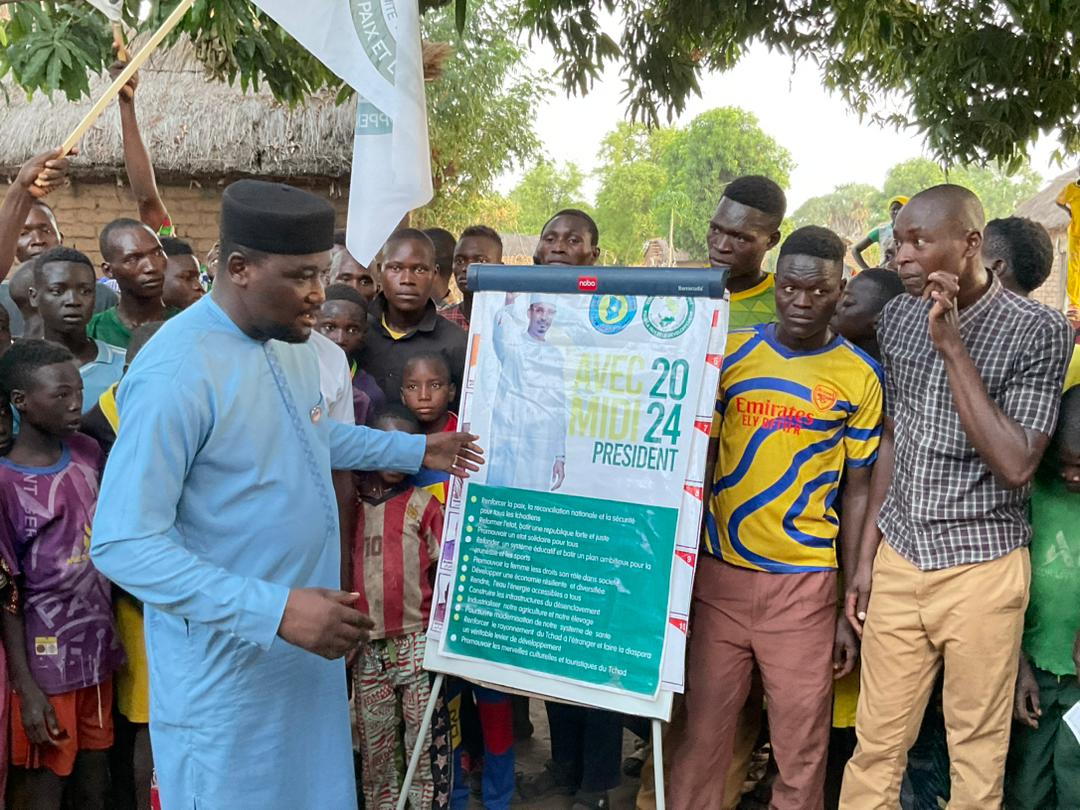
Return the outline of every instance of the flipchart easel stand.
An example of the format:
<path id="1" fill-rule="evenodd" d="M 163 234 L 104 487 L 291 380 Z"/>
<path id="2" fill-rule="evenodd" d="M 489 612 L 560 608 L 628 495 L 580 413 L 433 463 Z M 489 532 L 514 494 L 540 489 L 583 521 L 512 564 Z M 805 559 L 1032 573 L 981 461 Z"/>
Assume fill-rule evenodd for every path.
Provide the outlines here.
<path id="1" fill-rule="evenodd" d="M 424 740 L 430 729 L 434 712 L 446 676 L 442 673 L 438 673 L 435 678 L 417 737 L 417 741 L 411 754 L 396 807 L 399 810 L 405 810 L 408 800 L 408 792 L 425 749 Z M 655 789 L 655 802 L 656 810 L 666 810 L 663 764 L 662 733 L 662 722 L 658 719 L 652 719 L 651 724 Z M 549 700 L 551 699 L 540 695 L 534 695 L 537 699 Z"/>
<path id="2" fill-rule="evenodd" d="M 517 268 L 495 266 L 473 265 L 469 271 L 469 289 L 477 291 L 490 289 L 565 292 L 573 292 L 565 287 L 566 279 L 561 276 L 578 270 L 587 275 L 593 291 L 602 286 L 606 277 L 616 278 L 619 268 L 592 267 L 588 268 L 566 268 L 553 272 L 545 272 L 550 268 L 531 268 L 524 282 Z M 662 277 L 667 288 L 678 292 L 665 293 L 669 295 L 695 295 L 717 299 L 724 297 L 728 269 L 687 271 L 665 268 Z M 437 672 L 422 720 L 415 747 L 412 751 L 397 804 L 397 810 L 405 810 L 408 800 L 408 793 L 425 748 L 423 742 L 430 729 L 433 715 L 445 678 L 445 672 Z M 666 810 L 663 758 L 662 720 L 652 715 L 651 725 L 655 782 L 655 805 L 658 810 Z M 619 283 L 627 294 L 658 294 L 647 288 L 652 282 L 647 271 L 636 271 L 633 275 L 619 277 Z M 495 688 L 549 701 L 559 699 L 531 691 L 521 691 L 499 686 Z M 694 535 L 700 532 L 700 517 Z M 578 292 L 584 291 L 578 278 Z M 637 284 L 643 289 L 631 289 Z"/>

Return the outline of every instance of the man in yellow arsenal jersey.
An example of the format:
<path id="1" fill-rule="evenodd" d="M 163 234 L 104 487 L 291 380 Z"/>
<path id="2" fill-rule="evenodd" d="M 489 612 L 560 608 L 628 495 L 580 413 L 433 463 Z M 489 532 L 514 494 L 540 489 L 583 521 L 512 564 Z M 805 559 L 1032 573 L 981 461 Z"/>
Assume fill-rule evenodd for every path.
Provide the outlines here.
<path id="1" fill-rule="evenodd" d="M 848 674 L 855 664 L 855 645 L 843 616 L 837 616 L 837 538 L 841 540 L 845 565 L 853 561 L 881 429 L 882 397 L 881 370 L 871 358 L 829 329 L 829 323 L 842 292 L 844 243 L 833 231 L 813 226 L 797 230 L 782 245 L 776 275 L 775 298 L 778 322 L 733 331 L 729 337 L 714 422 L 714 442 L 718 445 L 706 539 L 697 575 L 687 666 L 685 731 L 675 743 L 670 788 L 674 808 L 721 807 L 723 784 L 715 775 L 726 773 L 731 761 L 737 718 L 750 686 L 752 669 L 760 670 L 768 702 L 771 739 L 779 773 L 773 788 L 772 806 L 778 810 L 820 810 L 830 725 L 833 678 Z M 842 479 L 844 524 L 840 526 L 836 501 Z"/>

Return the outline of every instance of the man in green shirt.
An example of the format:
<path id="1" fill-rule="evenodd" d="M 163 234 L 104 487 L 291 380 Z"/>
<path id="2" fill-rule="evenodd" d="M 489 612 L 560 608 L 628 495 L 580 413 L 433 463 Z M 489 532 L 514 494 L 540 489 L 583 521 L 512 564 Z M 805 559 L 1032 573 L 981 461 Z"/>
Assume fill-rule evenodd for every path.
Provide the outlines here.
<path id="1" fill-rule="evenodd" d="M 94 315 L 86 329 L 90 337 L 126 349 L 131 339 L 132 331 L 143 324 L 164 320 L 180 311 L 168 308 L 161 302 L 167 259 L 157 235 L 146 225 L 134 219 L 122 218 L 110 223 L 102 230 L 99 241 L 100 252 L 104 260 L 102 266 L 105 275 L 116 280 L 121 296 L 119 305 Z"/>
<path id="2" fill-rule="evenodd" d="M 1080 684 L 1077 677 L 1080 654 L 1080 525 L 1076 519 L 1080 509 L 1080 385 L 1065 392 L 1054 440 L 1034 481 L 1031 498 L 1032 541 L 1030 599 L 1026 615 L 1014 707 L 1015 720 L 1006 773 L 1006 805 L 1012 810 L 1080 807 L 1080 742 L 1063 720 L 1063 715 L 1080 702 Z"/>
<path id="3" fill-rule="evenodd" d="M 730 312 L 729 329 L 743 328 L 773 321 L 776 317 L 773 276 L 764 269 L 765 256 L 780 240 L 779 228 L 786 210 L 786 200 L 783 190 L 773 181 L 760 175 L 748 175 L 736 179 L 727 185 L 709 224 L 707 238 L 710 262 L 714 266 L 725 266 L 731 268 L 727 286 L 730 293 Z"/>

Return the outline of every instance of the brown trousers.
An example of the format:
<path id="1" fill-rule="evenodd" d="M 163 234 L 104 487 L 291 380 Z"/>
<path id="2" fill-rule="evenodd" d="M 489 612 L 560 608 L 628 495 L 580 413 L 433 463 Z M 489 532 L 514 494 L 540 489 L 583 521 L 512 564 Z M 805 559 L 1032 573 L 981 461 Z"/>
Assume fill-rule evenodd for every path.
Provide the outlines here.
<path id="1" fill-rule="evenodd" d="M 755 671 L 748 699 L 740 714 L 736 729 L 733 751 L 732 763 L 726 778 L 722 810 L 737 810 L 750 769 L 761 728 L 764 694 L 759 675 Z M 664 762 L 665 786 L 670 782 L 670 747 L 684 730 L 685 719 L 682 695 L 677 693 L 674 697 L 671 723 L 664 726 Z M 647 745 L 645 750 L 649 753 L 641 773 L 640 787 L 635 800 L 635 810 L 656 810 L 655 778 L 651 755 L 651 745 Z"/>
<path id="2" fill-rule="evenodd" d="M 840 803 L 842 810 L 892 810 L 897 807 L 908 751 L 916 739 L 935 678 L 944 664 L 943 706 L 950 759 L 951 783 L 950 810 L 990 810 L 1000 807 L 1018 655 L 1028 597 L 1030 562 L 1026 547 L 990 562 L 922 572 L 882 541 L 875 558 L 871 595 L 862 644 L 861 690 L 856 717 L 858 746 L 846 769 Z"/>
<path id="3" fill-rule="evenodd" d="M 760 672 L 769 708 L 770 735 L 779 773 L 773 789 L 772 807 L 778 810 L 820 810 L 823 805 L 823 789 L 830 724 L 832 691 L 832 658 L 836 621 L 836 572 L 776 574 L 737 568 L 703 555 L 697 573 L 687 667 L 687 683 L 683 731 L 669 742 L 672 763 L 669 781 L 670 805 L 677 810 L 723 807 L 726 776 L 730 771 L 739 716 L 746 704 L 755 662 Z"/>

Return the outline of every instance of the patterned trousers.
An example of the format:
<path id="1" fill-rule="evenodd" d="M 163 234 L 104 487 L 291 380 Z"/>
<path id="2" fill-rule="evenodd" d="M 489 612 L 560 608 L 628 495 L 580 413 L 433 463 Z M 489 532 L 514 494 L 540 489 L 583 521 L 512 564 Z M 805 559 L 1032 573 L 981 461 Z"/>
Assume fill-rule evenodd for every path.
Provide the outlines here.
<path id="1" fill-rule="evenodd" d="M 425 645 L 424 633 L 417 632 L 390 639 L 372 641 L 363 646 L 354 668 L 354 693 L 358 700 L 357 726 L 363 763 L 362 784 L 366 810 L 391 810 L 395 807 L 409 757 L 413 751 L 430 692 L 430 677 L 422 667 Z M 413 810 L 425 810 L 448 800 L 448 786 L 444 783 L 437 786 L 441 801 L 436 801 L 437 785 L 430 757 L 422 757 L 409 791 L 409 807 Z M 432 750 L 432 735 L 430 729 L 424 740 L 425 749 Z"/>

